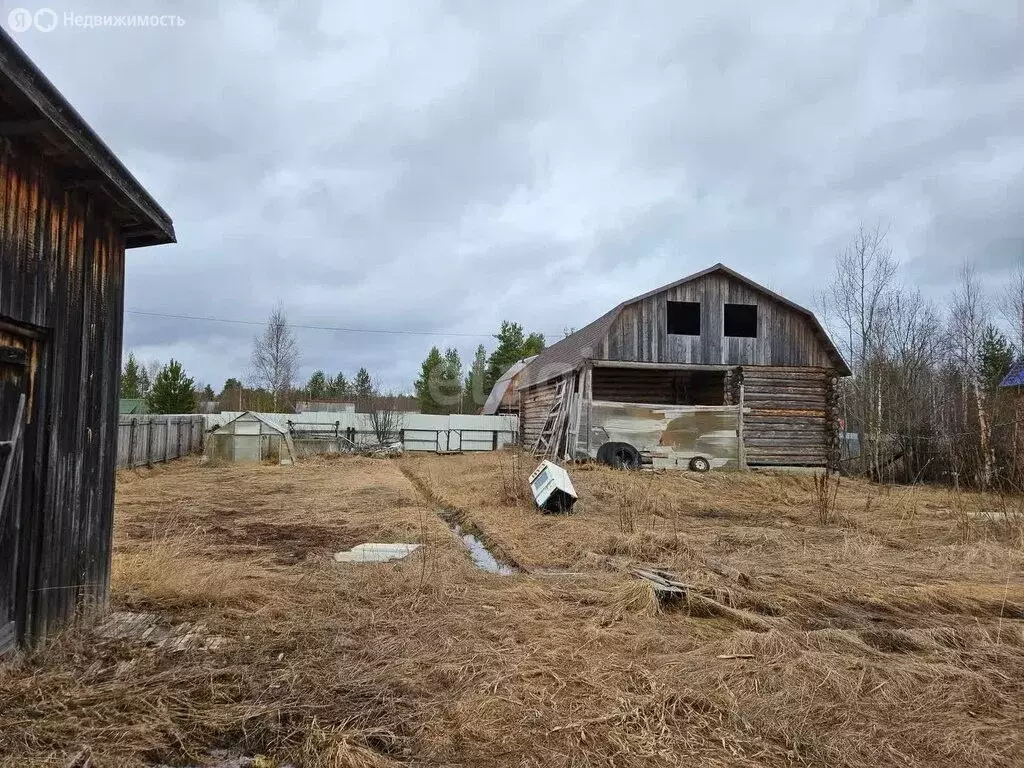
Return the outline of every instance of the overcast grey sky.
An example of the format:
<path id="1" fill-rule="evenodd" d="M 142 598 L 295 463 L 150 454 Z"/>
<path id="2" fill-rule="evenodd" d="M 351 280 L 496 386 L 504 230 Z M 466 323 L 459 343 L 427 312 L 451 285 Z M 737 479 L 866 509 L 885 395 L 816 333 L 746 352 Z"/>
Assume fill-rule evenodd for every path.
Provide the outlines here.
<path id="1" fill-rule="evenodd" d="M 430 344 L 458 346 L 466 360 L 505 317 L 554 338 L 565 327 L 585 324 L 624 299 L 720 261 L 804 304 L 823 286 L 834 255 L 862 221 L 886 223 L 905 278 L 937 298 L 946 294 L 964 257 L 973 260 L 986 283 L 994 287 L 1024 250 L 1024 41 L 1019 1 L 825 3 L 821 2 L 529 1 L 195 2 L 45 3 L 59 14 L 177 13 L 182 27 L 28 30 L 14 37 L 173 217 L 180 244 L 128 252 L 126 305 L 128 309 L 262 320 L 279 299 L 294 323 L 432 332 L 427 336 L 299 331 L 304 376 L 317 367 L 350 374 L 363 365 L 389 385 L 408 389 Z M 125 345 L 144 358 L 177 357 L 192 374 L 215 385 L 246 371 L 254 327 L 126 315 Z"/>

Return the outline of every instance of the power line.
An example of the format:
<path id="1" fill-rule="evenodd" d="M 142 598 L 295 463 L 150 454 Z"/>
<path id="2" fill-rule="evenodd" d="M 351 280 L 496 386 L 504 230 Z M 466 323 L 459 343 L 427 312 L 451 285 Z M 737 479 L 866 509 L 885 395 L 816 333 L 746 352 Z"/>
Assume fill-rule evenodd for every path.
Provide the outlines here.
<path id="1" fill-rule="evenodd" d="M 436 331 L 399 330 L 325 326 L 289 323 L 289 327 L 297 329 L 319 330 L 336 332 L 402 335 L 459 337 L 474 338 L 493 338 L 495 334 L 468 333 Z M 258 326 L 265 326 L 267 321 L 261 321 L 167 313 L 137 310 L 125 310 L 126 314 L 130 314 L 164 318 L 243 325 Z"/>

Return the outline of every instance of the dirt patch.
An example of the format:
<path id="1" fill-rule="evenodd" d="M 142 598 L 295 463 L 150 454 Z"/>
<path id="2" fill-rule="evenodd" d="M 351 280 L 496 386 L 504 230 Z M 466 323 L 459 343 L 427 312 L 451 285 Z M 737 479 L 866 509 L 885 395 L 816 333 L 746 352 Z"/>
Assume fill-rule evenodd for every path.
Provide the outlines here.
<path id="1" fill-rule="evenodd" d="M 250 554 L 264 552 L 272 553 L 276 562 L 282 564 L 293 564 L 304 560 L 311 555 L 327 555 L 340 550 L 347 549 L 366 540 L 365 534 L 339 524 L 333 525 L 251 522 L 234 526 L 214 525 L 204 530 L 212 543 L 229 547 L 232 552 Z"/>

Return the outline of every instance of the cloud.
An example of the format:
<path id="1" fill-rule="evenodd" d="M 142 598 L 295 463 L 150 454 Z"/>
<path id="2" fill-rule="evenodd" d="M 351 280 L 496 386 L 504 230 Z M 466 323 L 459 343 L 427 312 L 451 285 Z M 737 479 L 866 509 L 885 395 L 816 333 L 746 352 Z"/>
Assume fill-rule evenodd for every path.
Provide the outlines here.
<path id="1" fill-rule="evenodd" d="M 720 260 L 804 304 L 822 287 L 832 258 L 862 221 L 886 223 L 905 278 L 936 298 L 947 294 L 963 258 L 974 259 L 982 277 L 993 287 L 1024 248 L 1023 47 L 1018 3 L 953 4 L 890 3 L 846 9 L 813 2 L 768 5 L 728 2 L 705 8 L 669 2 L 524 2 L 210 3 L 194 0 L 174 7 L 186 25 L 168 28 L 59 29 L 21 34 L 17 40 L 173 216 L 180 244 L 129 252 L 126 305 L 131 309 L 260 321 L 279 300 L 295 324 L 431 332 L 434 336 L 298 330 L 306 376 L 315 367 L 351 374 L 364 365 L 391 386 L 408 388 L 430 344 L 458 346 L 465 360 L 506 317 L 552 336 L 590 321 L 621 300 Z M 197 377 L 216 383 L 246 370 L 254 327 L 128 314 L 125 344 L 148 357 L 178 357 Z M 99 3 L 75 13 L 165 13 L 154 3 Z"/>

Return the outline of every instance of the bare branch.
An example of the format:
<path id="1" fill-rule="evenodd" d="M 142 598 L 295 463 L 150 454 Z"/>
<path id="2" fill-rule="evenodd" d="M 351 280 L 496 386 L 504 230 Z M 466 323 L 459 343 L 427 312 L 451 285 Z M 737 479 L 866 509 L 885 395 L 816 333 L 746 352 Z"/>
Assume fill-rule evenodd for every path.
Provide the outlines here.
<path id="1" fill-rule="evenodd" d="M 893 289 L 899 265 L 886 241 L 886 234 L 879 225 L 872 229 L 867 229 L 862 225 L 852 241 L 836 258 L 835 271 L 832 284 L 821 300 L 827 318 L 842 351 L 856 374 L 870 356 L 877 350 L 887 302 Z"/>
<path id="2" fill-rule="evenodd" d="M 401 399 L 399 395 L 383 392 L 379 383 L 373 387 L 373 392 L 367 400 L 365 405 L 370 426 L 378 446 L 386 447 L 398 441 L 404 422 L 404 415 L 400 408 Z"/>
<path id="3" fill-rule="evenodd" d="M 1010 340 L 1018 357 L 1024 354 L 1024 253 L 1018 258 L 1000 297 L 998 304 L 999 311 L 1005 322 L 1010 334 Z"/>

